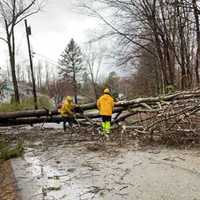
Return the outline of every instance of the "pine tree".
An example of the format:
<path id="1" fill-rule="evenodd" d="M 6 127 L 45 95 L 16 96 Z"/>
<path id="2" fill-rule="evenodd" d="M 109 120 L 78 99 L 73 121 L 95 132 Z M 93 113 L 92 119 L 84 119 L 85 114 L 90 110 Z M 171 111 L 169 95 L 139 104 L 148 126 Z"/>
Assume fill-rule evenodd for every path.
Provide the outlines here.
<path id="1" fill-rule="evenodd" d="M 59 60 L 60 70 L 59 74 L 61 75 L 63 79 L 68 79 L 71 83 L 73 85 L 74 93 L 75 103 L 78 103 L 77 94 L 78 96 L 78 84 L 77 79 L 81 72 L 83 72 L 84 68 L 82 64 L 82 55 L 80 47 L 75 43 L 74 39 L 71 39 L 69 43 L 61 55 L 61 59 Z"/>

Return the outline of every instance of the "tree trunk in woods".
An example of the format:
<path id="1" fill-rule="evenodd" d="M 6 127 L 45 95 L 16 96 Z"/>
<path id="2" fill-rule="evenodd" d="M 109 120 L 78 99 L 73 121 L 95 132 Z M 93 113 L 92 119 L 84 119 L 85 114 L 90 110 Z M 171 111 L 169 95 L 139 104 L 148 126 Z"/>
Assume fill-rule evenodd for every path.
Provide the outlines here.
<path id="1" fill-rule="evenodd" d="M 192 1 L 193 5 L 193 10 L 195 19 L 196 31 L 196 35 L 197 47 L 196 56 L 195 69 L 196 81 L 198 87 L 200 82 L 199 72 L 200 56 L 200 32 L 199 17 L 199 13 L 197 5 L 197 1 L 195 0 Z"/>
<path id="2" fill-rule="evenodd" d="M 78 104 L 78 99 L 77 95 L 78 97 L 77 85 L 76 74 L 74 70 L 73 72 L 73 81 L 72 85 L 73 83 L 74 93 L 74 98 L 75 104 Z"/>
<path id="3" fill-rule="evenodd" d="M 185 54 L 184 37 L 184 26 L 185 26 L 183 22 L 182 21 L 182 14 L 180 10 L 179 3 L 179 1 L 176 1 L 177 5 L 177 14 L 179 18 L 178 19 L 178 31 L 180 39 L 180 56 L 181 64 L 180 62 L 181 72 L 181 87 L 183 90 L 187 87 L 186 82 L 187 84 L 187 78 L 185 66 L 186 65 L 185 62 Z"/>
<path id="4" fill-rule="evenodd" d="M 17 80 L 15 66 L 15 42 L 14 27 L 12 28 L 11 33 L 10 35 L 9 30 L 9 29 L 7 21 L 5 19 L 4 23 L 5 21 L 5 26 L 6 30 L 7 40 L 9 55 L 9 59 L 11 68 L 12 78 L 13 85 L 15 97 L 15 101 L 18 103 L 20 103 L 20 98 L 19 93 Z"/>

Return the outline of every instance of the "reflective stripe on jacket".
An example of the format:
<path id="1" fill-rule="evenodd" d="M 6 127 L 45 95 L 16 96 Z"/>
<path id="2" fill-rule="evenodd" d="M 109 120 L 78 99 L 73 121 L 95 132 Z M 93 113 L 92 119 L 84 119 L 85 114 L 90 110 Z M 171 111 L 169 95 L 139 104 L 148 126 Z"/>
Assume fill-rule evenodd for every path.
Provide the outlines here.
<path id="1" fill-rule="evenodd" d="M 103 95 L 98 99 L 97 104 L 97 108 L 99 109 L 99 113 L 100 115 L 111 116 L 113 111 L 114 104 L 114 100 L 109 94 L 105 94 Z"/>

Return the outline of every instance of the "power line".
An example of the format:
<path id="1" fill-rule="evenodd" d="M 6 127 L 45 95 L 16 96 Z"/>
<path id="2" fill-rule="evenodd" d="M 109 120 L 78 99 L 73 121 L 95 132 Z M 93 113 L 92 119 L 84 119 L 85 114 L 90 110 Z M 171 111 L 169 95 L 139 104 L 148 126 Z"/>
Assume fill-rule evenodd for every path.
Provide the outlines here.
<path id="1" fill-rule="evenodd" d="M 44 58 L 42 59 L 46 59 L 44 60 L 53 65 L 55 65 L 59 67 L 63 67 L 57 63 L 55 63 L 57 62 L 41 54 L 34 51 L 34 55 L 35 54 L 38 56 Z"/>
<path id="2" fill-rule="evenodd" d="M 58 67 L 63 67 L 60 65 L 55 61 L 51 59 L 46 56 L 41 54 L 34 51 L 32 52 L 37 55 L 39 55 L 37 56 L 44 58 L 42 59 L 46 59 L 44 60 L 53 65 L 56 65 Z M 32 37 L 31 37 L 35 42 L 36 39 L 34 35 L 32 33 Z"/>

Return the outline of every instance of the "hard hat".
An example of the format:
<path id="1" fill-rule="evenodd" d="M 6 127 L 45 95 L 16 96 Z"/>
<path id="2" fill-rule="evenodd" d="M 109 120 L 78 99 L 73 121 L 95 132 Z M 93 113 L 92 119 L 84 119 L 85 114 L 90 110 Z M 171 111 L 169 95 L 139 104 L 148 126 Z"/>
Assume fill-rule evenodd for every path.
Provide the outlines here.
<path id="1" fill-rule="evenodd" d="M 110 91 L 107 87 L 105 90 L 104 88 L 104 93 L 108 93 L 109 95 Z"/>
<path id="2" fill-rule="evenodd" d="M 67 100 L 71 102 L 72 100 L 73 102 L 73 98 L 71 96 L 67 96 L 66 99 Z"/>

